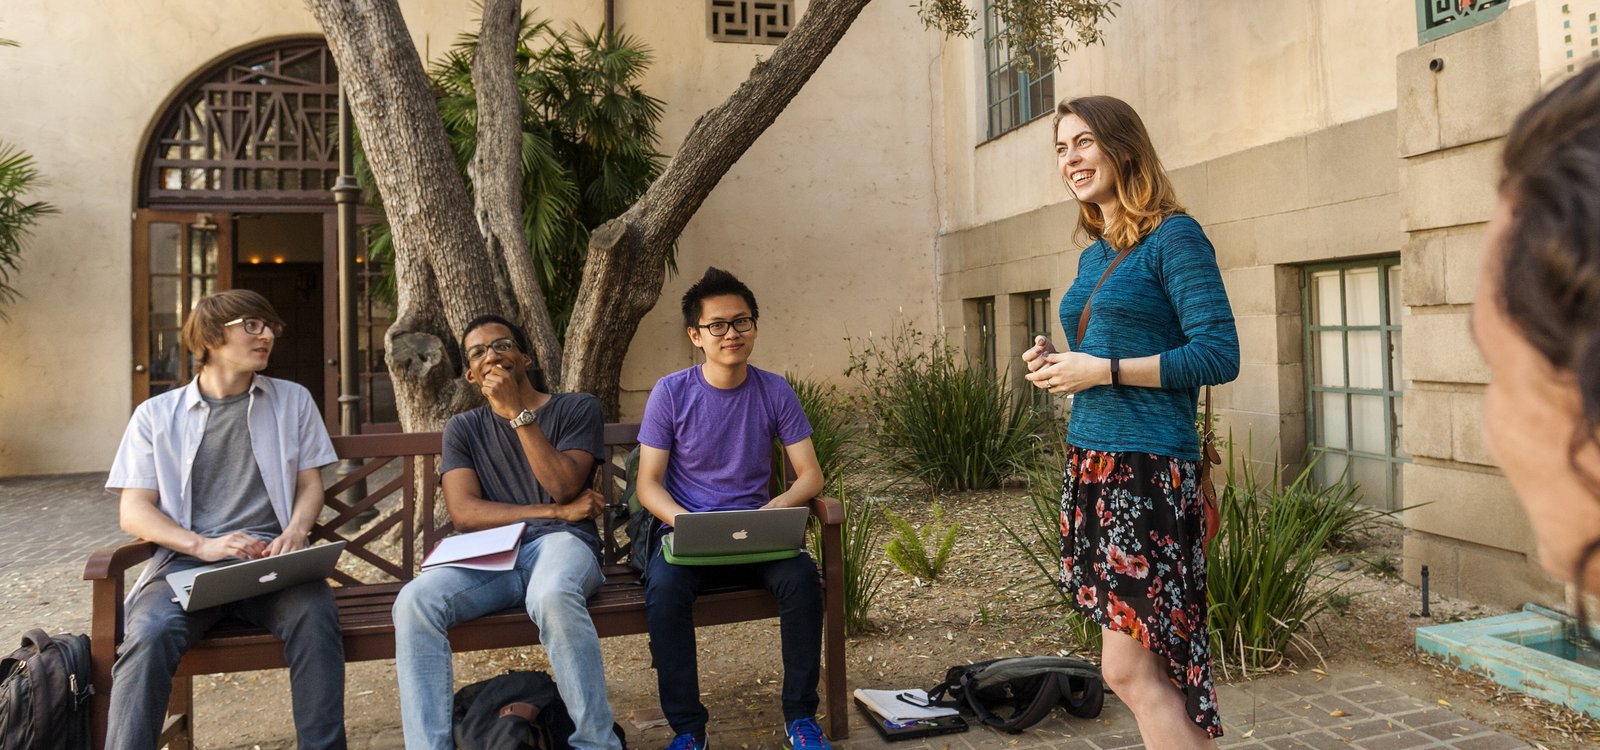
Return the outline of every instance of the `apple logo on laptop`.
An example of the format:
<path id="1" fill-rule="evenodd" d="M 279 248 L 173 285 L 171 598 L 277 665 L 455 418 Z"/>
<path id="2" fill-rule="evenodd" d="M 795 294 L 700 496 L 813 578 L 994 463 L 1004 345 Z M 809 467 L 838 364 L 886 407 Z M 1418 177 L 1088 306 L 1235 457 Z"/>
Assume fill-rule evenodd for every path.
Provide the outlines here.
<path id="1" fill-rule="evenodd" d="M 262 576 L 258 579 L 259 583 L 265 584 L 273 582 L 278 578 L 278 574 L 274 571 Z"/>
<path id="2" fill-rule="evenodd" d="M 732 533 L 732 538 L 736 540 L 744 540 L 748 538 L 748 532 L 742 529 Z"/>

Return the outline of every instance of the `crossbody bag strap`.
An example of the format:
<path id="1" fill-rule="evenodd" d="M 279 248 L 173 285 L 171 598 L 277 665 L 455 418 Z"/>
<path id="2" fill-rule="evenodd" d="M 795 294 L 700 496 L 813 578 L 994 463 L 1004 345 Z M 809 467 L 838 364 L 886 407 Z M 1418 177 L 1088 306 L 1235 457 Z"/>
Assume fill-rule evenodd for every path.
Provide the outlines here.
<path id="1" fill-rule="evenodd" d="M 1131 246 L 1120 251 L 1107 267 L 1085 302 L 1079 318 L 1074 350 L 1081 350 L 1083 338 L 1086 332 L 1091 310 L 1091 304 L 1093 296 L 1106 281 L 1110 275 L 1117 267 L 1132 251 L 1133 247 Z"/>
<path id="2" fill-rule="evenodd" d="M 1202 479 L 1209 479 L 1210 467 L 1216 464 L 1220 464 L 1220 457 L 1215 446 L 1215 434 L 1212 428 L 1211 385 L 1205 385 L 1203 399 L 1204 403 L 1201 454 Z"/>

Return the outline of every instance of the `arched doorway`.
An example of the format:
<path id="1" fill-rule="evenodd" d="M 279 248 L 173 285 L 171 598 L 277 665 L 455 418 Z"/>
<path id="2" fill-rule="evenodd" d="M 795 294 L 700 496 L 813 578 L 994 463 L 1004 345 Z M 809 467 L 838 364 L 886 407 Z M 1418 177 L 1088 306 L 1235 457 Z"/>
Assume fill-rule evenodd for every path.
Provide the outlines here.
<path id="1" fill-rule="evenodd" d="M 295 381 L 311 390 L 331 429 L 337 424 L 337 301 L 334 208 L 331 191 L 337 175 L 338 76 L 330 53 L 321 38 L 278 40 L 230 55 L 197 75 L 162 111 L 143 150 L 133 237 L 133 403 L 186 383 L 192 376 L 192 363 L 179 342 L 179 330 L 196 300 L 214 290 L 251 288 L 269 298 L 288 324 L 265 374 Z M 392 422 L 392 396 L 382 364 L 382 335 L 388 316 L 366 303 L 363 307 L 364 422 Z"/>

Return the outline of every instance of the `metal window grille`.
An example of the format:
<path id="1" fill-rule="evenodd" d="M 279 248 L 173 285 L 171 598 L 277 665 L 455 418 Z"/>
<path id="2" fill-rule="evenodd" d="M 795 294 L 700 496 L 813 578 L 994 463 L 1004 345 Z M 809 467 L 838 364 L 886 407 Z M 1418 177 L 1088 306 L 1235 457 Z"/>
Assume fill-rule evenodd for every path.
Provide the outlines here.
<path id="1" fill-rule="evenodd" d="M 1509 0 L 1417 0 L 1418 43 L 1423 44 L 1494 19 L 1509 6 Z"/>
<path id="2" fill-rule="evenodd" d="M 976 354 L 980 364 L 987 373 L 995 370 L 997 362 L 996 302 L 993 296 L 969 300 L 970 325 L 976 329 Z"/>
<path id="3" fill-rule="evenodd" d="M 1304 270 L 1305 351 L 1307 355 L 1307 429 L 1315 479 L 1325 486 L 1341 482 L 1358 487 L 1369 505 L 1392 510 L 1403 506 L 1400 467 L 1410 460 L 1402 448 L 1402 417 L 1400 267 L 1397 256 L 1378 260 L 1313 266 Z"/>
<path id="4" fill-rule="evenodd" d="M 327 203 L 336 174 L 338 76 L 325 42 L 304 40 L 246 53 L 217 67 L 208 77 L 189 87 L 161 119 L 143 186 L 147 205 L 217 201 L 261 200 Z"/>
<path id="5" fill-rule="evenodd" d="M 734 43 L 777 44 L 787 37 L 795 21 L 793 0 L 708 0 L 708 34 L 712 41 Z"/>
<path id="6" fill-rule="evenodd" d="M 985 0 L 984 44 L 986 63 L 987 119 L 987 138 L 992 139 L 1053 111 L 1055 103 L 1054 74 L 1055 61 L 1049 50 L 1039 48 L 1025 54 L 1032 63 L 1031 71 L 1014 58 L 1012 51 L 1000 36 L 1003 26 L 992 4 Z"/>

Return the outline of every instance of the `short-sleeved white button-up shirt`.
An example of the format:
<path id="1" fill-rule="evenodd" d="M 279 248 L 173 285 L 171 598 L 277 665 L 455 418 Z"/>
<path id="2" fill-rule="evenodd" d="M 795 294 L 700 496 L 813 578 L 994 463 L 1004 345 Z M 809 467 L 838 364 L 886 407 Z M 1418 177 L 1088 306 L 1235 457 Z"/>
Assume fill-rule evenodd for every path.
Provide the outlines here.
<path id="1" fill-rule="evenodd" d="M 202 398 L 196 380 L 184 387 L 155 396 L 139 405 L 125 431 L 105 487 L 114 494 L 124 488 L 157 490 L 160 510 L 188 530 L 191 526 L 193 504 L 191 470 L 206 428 L 211 406 Z M 286 527 L 291 517 L 297 476 L 299 470 L 324 466 L 338 460 L 310 392 L 294 382 L 256 375 L 250 387 L 247 421 L 254 457 L 279 524 Z M 149 567 L 132 590 L 136 593 L 166 554 Z"/>

